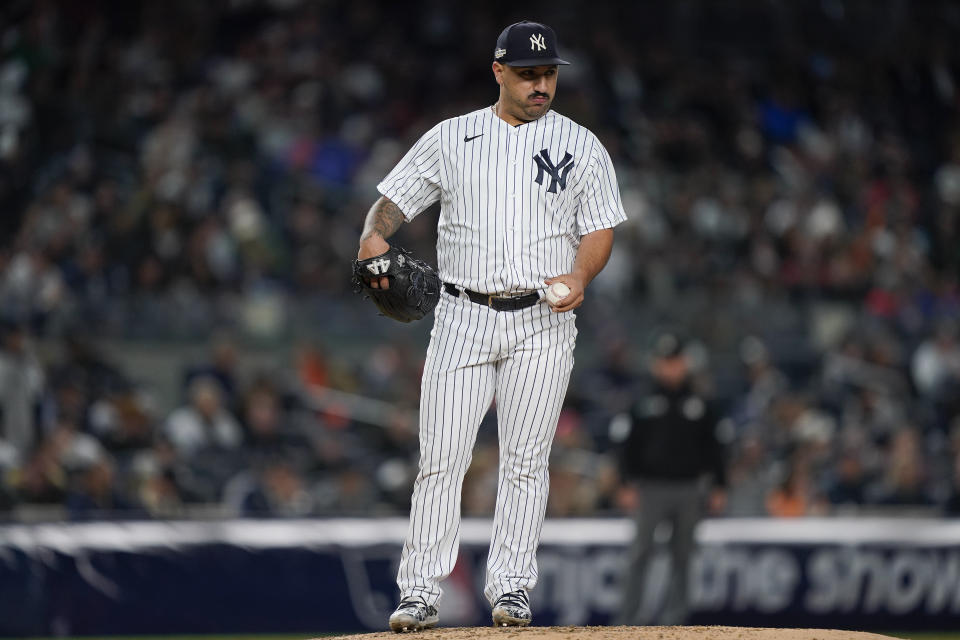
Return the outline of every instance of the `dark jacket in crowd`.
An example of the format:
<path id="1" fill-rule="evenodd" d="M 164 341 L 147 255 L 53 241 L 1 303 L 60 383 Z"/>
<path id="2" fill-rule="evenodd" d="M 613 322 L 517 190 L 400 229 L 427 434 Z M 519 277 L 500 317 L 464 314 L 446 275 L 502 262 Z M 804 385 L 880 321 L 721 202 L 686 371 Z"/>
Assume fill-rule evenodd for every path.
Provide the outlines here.
<path id="1" fill-rule="evenodd" d="M 650 392 L 633 405 L 630 415 L 631 430 L 622 447 L 621 470 L 625 477 L 646 480 L 693 480 L 705 474 L 712 474 L 713 482 L 719 486 L 725 486 L 726 482 L 723 447 L 716 435 L 717 416 L 707 399 L 697 393 L 687 384 L 672 389 L 658 384 Z"/>

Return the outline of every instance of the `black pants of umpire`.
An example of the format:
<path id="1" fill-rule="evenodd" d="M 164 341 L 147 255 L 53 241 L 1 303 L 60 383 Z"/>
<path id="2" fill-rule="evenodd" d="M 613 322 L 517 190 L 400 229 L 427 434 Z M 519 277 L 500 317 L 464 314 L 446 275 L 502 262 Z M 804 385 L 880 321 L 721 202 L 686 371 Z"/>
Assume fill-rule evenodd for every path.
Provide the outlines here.
<path id="1" fill-rule="evenodd" d="M 629 551 L 629 564 L 624 575 L 621 608 L 615 622 L 622 625 L 640 625 L 657 624 L 670 625 L 683 624 L 688 617 L 689 603 L 689 563 L 695 547 L 694 530 L 703 513 L 703 500 L 702 483 L 696 479 L 675 481 L 645 480 L 640 483 L 640 505 L 636 515 L 636 528 L 635 537 Z M 654 532 L 662 522 L 670 522 L 672 529 L 669 545 L 671 564 L 666 602 L 659 617 L 644 607 L 645 597 L 644 589 L 654 552 Z"/>

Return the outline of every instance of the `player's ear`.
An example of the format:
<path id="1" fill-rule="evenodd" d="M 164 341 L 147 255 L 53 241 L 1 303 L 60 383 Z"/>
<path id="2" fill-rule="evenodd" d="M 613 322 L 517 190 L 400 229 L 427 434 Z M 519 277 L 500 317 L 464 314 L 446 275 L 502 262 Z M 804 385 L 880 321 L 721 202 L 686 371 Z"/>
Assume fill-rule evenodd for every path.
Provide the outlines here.
<path id="1" fill-rule="evenodd" d="M 495 60 L 492 64 L 492 69 L 496 80 L 498 85 L 502 85 L 503 81 L 502 79 L 503 71 L 503 65 Z"/>

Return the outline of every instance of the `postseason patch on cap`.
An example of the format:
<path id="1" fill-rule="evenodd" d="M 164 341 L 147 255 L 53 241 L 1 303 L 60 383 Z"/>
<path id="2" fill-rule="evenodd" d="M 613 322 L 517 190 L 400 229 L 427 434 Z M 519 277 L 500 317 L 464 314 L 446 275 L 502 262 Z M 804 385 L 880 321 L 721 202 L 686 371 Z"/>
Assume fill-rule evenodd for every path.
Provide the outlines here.
<path id="1" fill-rule="evenodd" d="M 495 56 L 494 54 L 495 59 L 499 59 L 506 55 L 506 49 L 502 48 L 497 48 L 495 51 Z"/>

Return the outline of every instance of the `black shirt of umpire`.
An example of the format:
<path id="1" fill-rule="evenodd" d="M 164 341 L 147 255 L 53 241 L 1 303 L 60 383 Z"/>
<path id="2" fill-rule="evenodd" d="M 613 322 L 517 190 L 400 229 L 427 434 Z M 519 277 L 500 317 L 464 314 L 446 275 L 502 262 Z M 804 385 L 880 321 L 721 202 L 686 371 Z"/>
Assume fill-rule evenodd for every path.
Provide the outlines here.
<path id="1" fill-rule="evenodd" d="M 630 412 L 630 431 L 622 446 L 621 471 L 626 479 L 688 482 L 708 474 L 712 475 L 714 486 L 726 486 L 726 478 L 723 447 L 716 434 L 717 416 L 707 399 L 693 389 L 688 374 L 672 384 L 655 373 L 653 385 L 649 393 L 634 404 Z M 661 360 L 685 357 L 682 353 L 660 356 Z"/>

